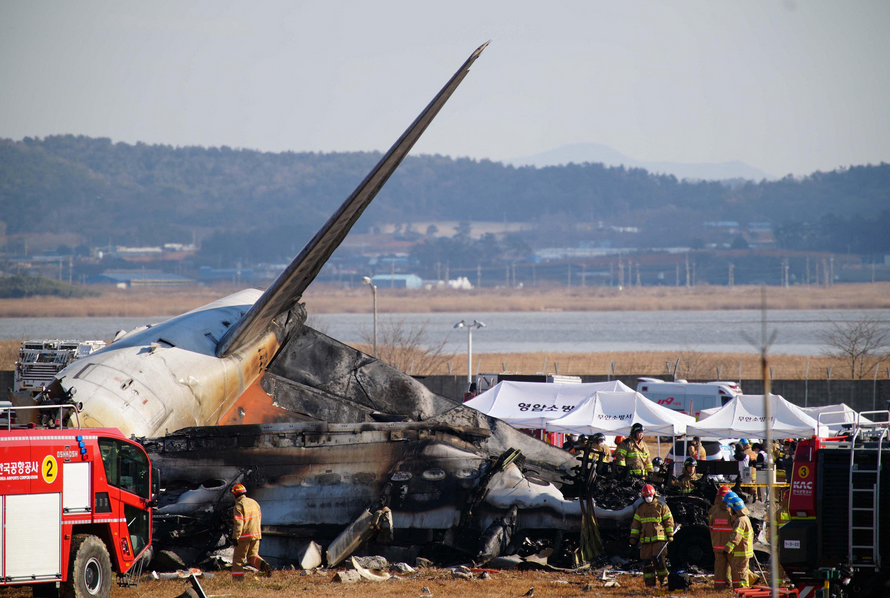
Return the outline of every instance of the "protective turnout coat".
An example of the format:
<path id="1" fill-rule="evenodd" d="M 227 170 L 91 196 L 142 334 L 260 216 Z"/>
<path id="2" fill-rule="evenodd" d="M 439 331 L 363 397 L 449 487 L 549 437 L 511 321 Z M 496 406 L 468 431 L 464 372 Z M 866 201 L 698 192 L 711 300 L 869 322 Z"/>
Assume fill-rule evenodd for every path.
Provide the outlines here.
<path id="1" fill-rule="evenodd" d="M 615 463 L 619 466 L 626 466 L 631 475 L 642 476 L 652 472 L 653 468 L 649 457 L 650 453 L 646 443 L 642 440 L 638 443 L 631 438 L 627 438 L 617 447 Z"/>
<path id="2" fill-rule="evenodd" d="M 666 541 L 670 541 L 673 535 L 674 525 L 671 512 L 667 505 L 660 503 L 657 499 L 650 503 L 642 503 L 635 513 L 631 529 L 631 544 L 641 543 L 640 559 L 652 559 L 659 552 Z"/>
<path id="3" fill-rule="evenodd" d="M 258 503 L 254 500 L 243 494 L 235 498 L 233 538 L 236 540 L 251 539 L 261 540 L 261 511 Z"/>
<path id="4" fill-rule="evenodd" d="M 701 474 L 694 474 L 690 477 L 685 471 L 679 479 L 673 481 L 672 485 L 677 488 L 683 494 L 689 494 L 693 492 L 697 489 L 697 482 L 702 478 Z"/>

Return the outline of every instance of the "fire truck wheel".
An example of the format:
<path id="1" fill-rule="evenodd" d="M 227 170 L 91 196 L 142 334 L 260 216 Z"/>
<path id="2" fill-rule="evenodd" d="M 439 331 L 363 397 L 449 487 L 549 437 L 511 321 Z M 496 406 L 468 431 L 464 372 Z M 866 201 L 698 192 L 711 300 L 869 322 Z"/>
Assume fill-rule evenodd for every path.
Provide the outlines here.
<path id="1" fill-rule="evenodd" d="M 71 544 L 71 555 L 69 569 L 68 581 L 60 586 L 60 597 L 65 598 L 108 598 L 112 583 L 112 569 L 109 554 L 103 542 L 97 536 L 81 534 L 73 537 Z"/>

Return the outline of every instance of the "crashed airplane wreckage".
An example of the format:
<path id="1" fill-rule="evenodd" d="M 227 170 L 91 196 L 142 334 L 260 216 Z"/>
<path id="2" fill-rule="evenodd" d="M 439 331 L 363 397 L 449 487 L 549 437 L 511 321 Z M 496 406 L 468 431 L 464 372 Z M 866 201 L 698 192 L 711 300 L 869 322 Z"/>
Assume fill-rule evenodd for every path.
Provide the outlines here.
<path id="1" fill-rule="evenodd" d="M 297 560 L 295 550 L 312 538 L 327 543 L 331 563 L 359 545 L 365 534 L 335 539 L 366 510 L 380 513 L 392 529 L 383 534 L 391 550 L 445 549 L 486 556 L 506 549 L 507 538 L 546 536 L 555 544 L 581 530 L 582 513 L 579 501 L 566 499 L 556 487 L 576 463 L 572 455 L 522 434 L 504 423 L 432 393 L 408 376 L 307 327 L 301 295 L 455 90 L 486 45 L 476 50 L 353 192 L 266 291 L 248 289 L 162 323 L 119 334 L 109 346 L 66 367 L 37 399 L 41 403 L 79 402 L 85 426 L 113 427 L 143 440 L 167 487 L 157 511 L 156 548 L 173 550 L 184 562 L 193 563 L 220 545 L 229 526 L 230 486 L 242 481 L 264 508 L 263 555 L 280 564 Z M 613 523 L 623 541 L 633 513 L 633 504 L 616 511 L 594 509 L 603 530 Z"/>
<path id="2" fill-rule="evenodd" d="M 440 563 L 484 561 L 502 554 L 553 548 L 550 564 L 570 568 L 582 525 L 581 501 L 565 497 L 559 488 L 578 463 L 575 456 L 526 435 L 501 421 L 433 393 L 408 375 L 303 325 L 291 335 L 264 375 L 230 415 L 232 425 L 188 428 L 162 437 L 142 439 L 155 465 L 161 469 L 166 491 L 156 512 L 156 549 L 172 551 L 186 564 L 199 564 L 210 552 L 226 544 L 232 501 L 229 488 L 243 482 L 263 509 L 263 556 L 276 565 L 295 563 L 311 541 L 327 547 L 327 564 L 337 564 L 368 540 L 360 552 L 408 561 L 419 555 Z M 603 480 L 599 493 L 612 495 L 605 503 L 612 509 L 593 507 L 607 552 L 632 557 L 626 542 L 633 514 L 640 501 L 636 480 Z M 712 554 L 705 518 L 710 502 L 700 497 L 668 497 L 668 502 L 683 527 L 671 549 L 675 561 L 707 567 Z M 391 512 L 391 529 L 375 536 L 376 528 L 354 526 L 339 538 L 352 521 L 364 522 L 384 508 Z M 237 424 L 258 414 L 277 423 Z"/>

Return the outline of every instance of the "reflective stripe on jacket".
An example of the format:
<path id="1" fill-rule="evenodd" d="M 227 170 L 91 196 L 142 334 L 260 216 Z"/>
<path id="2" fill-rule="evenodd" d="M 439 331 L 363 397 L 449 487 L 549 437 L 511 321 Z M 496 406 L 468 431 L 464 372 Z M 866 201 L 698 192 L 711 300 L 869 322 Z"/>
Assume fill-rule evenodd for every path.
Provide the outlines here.
<path id="1" fill-rule="evenodd" d="M 685 494 L 689 494 L 695 491 L 697 488 L 696 482 L 702 478 L 701 474 L 694 474 L 689 477 L 685 471 L 679 479 L 672 482 L 672 486 L 673 486 L 679 489 L 680 493 Z"/>
<path id="2" fill-rule="evenodd" d="M 235 498 L 234 517 L 234 527 L 233 536 L 236 540 L 245 539 L 261 539 L 261 509 L 256 501 L 243 494 Z"/>
<path id="3" fill-rule="evenodd" d="M 638 444 L 631 438 L 626 438 L 619 446 L 616 452 L 616 464 L 619 466 L 626 466 L 631 474 L 636 475 L 642 475 L 653 470 L 649 457 L 649 451 L 645 442 L 641 440 Z"/>
<path id="4" fill-rule="evenodd" d="M 719 496 L 715 499 L 715 504 L 711 508 L 708 515 L 710 535 L 713 549 L 714 551 L 721 552 L 731 536 L 733 531 L 730 512 Z M 716 504 L 717 500 L 720 504 Z"/>
<path id="5" fill-rule="evenodd" d="M 643 544 L 659 541 L 671 540 L 673 533 L 674 525 L 670 509 L 656 499 L 649 503 L 642 503 L 635 513 L 631 529 L 631 540 L 637 540 Z"/>
<path id="6" fill-rule="evenodd" d="M 734 528 L 728 541 L 725 546 L 731 552 L 732 556 L 739 557 L 753 557 L 753 529 L 749 518 L 744 513 L 736 518 Z M 746 509 L 743 513 L 747 512 Z"/>

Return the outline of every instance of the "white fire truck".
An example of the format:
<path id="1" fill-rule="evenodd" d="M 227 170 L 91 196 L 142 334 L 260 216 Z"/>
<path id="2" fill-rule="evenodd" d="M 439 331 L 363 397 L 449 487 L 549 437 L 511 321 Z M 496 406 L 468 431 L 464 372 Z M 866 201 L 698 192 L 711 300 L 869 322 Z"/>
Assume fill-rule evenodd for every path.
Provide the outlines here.
<path id="1" fill-rule="evenodd" d="M 0 512 L 3 518 L 0 539 L 0 586 L 33 585 L 35 595 L 54 595 L 57 587 L 60 595 L 75 597 L 109 597 L 114 572 L 123 577 L 138 563 L 151 542 L 151 508 L 158 478 L 152 472 L 147 454 L 140 445 L 127 439 L 116 429 L 80 428 L 76 407 L 72 405 L 45 407 L 13 407 L 0 405 L 0 416 L 6 420 L 0 430 Z M 51 427 L 14 424 L 10 411 L 52 408 Z M 76 427 L 65 427 L 65 418 L 77 421 Z"/>

